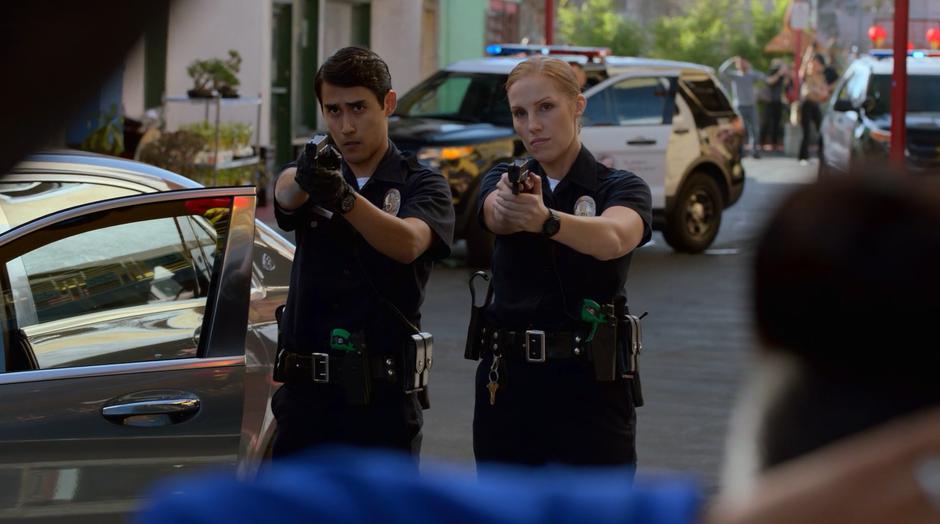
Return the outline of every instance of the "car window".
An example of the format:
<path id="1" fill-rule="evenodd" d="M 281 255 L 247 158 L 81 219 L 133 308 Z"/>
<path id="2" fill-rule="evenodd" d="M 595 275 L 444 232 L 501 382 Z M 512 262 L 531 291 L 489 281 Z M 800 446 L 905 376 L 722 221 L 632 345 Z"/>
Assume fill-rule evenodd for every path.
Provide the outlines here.
<path id="1" fill-rule="evenodd" d="M 863 71 L 857 71 L 847 83 L 847 87 L 849 99 L 854 103 L 859 104 L 864 101 L 865 96 L 868 83 L 868 75 Z"/>
<path id="2" fill-rule="evenodd" d="M 466 73 L 443 71 L 434 75 L 411 90 L 400 99 L 396 113 L 403 116 L 450 119 L 465 122 L 484 122 L 502 126 L 512 126 L 512 121 L 505 90 L 506 75 L 482 73 Z"/>
<path id="3" fill-rule="evenodd" d="M 940 90 L 940 75 L 909 75 L 907 80 L 908 84 L 907 95 L 907 112 L 927 112 L 940 113 L 940 99 L 937 95 Z M 869 86 L 868 95 L 875 99 L 874 111 L 869 111 L 869 115 L 874 117 L 890 113 L 891 85 L 891 75 L 877 74 L 872 76 L 872 80 Z"/>
<path id="4" fill-rule="evenodd" d="M 663 80 L 657 77 L 646 77 L 642 78 L 629 78 L 617 83 L 610 88 L 610 97 L 618 125 L 624 126 L 637 125 L 655 125 L 663 123 L 664 110 L 668 91 L 664 85 Z"/>
<path id="5" fill-rule="evenodd" d="M 852 98 L 850 93 L 849 86 L 851 82 L 854 77 L 850 72 L 846 79 L 843 80 L 836 95 L 835 100 L 838 101 L 847 101 L 851 102 Z"/>
<path id="6" fill-rule="evenodd" d="M 609 97 L 610 89 L 605 89 L 595 93 L 587 99 L 587 103 L 582 118 L 582 124 L 585 126 L 610 125 L 616 125 L 615 114 L 611 107 Z"/>
<path id="7" fill-rule="evenodd" d="M 17 226 L 57 210 L 97 201 L 140 193 L 126 188 L 109 185 L 79 182 L 35 181 L 27 182 L 0 182 L 0 214 L 5 222 L 0 225 L 4 229 Z"/>
<path id="8" fill-rule="evenodd" d="M 231 199 L 204 199 L 185 202 L 186 208 L 163 203 L 161 212 L 121 209 L 67 222 L 29 234 L 0 248 L 7 277 L 3 296 L 5 313 L 13 319 L 13 343 L 32 356 L 38 369 L 58 367 L 193 357 L 213 275 L 227 233 Z"/>
<path id="9" fill-rule="evenodd" d="M 708 113 L 721 114 L 733 114 L 733 110 L 729 101 L 719 87 L 710 79 L 702 79 L 700 80 L 684 78 L 680 80 L 680 85 L 684 87 L 684 91 L 692 97 L 685 97 L 698 108 Z"/>

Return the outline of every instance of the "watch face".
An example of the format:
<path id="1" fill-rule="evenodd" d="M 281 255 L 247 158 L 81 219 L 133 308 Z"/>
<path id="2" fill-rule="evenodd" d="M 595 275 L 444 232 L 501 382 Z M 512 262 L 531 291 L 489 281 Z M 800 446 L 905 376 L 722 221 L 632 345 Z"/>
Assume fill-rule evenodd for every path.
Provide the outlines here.
<path id="1" fill-rule="evenodd" d="M 353 209 L 355 202 L 355 193 L 351 192 L 347 192 L 342 198 L 340 203 L 341 213 L 347 213 Z"/>
<path id="2" fill-rule="evenodd" d="M 543 225 L 543 233 L 550 237 L 554 235 L 559 231 L 560 227 L 560 221 L 555 213 L 550 212 L 550 215 Z"/>

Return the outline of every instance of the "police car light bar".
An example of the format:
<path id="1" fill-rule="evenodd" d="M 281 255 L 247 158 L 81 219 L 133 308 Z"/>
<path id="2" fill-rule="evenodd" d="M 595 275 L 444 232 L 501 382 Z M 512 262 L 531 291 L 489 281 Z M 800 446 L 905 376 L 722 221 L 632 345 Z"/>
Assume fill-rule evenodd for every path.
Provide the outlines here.
<path id="1" fill-rule="evenodd" d="M 611 54 L 610 48 L 602 47 L 592 47 L 557 45 L 536 45 L 514 44 L 505 43 L 507 44 L 491 44 L 486 46 L 485 50 L 487 55 L 492 56 L 510 56 L 539 54 L 544 55 L 574 55 L 585 56 L 588 60 L 595 61 L 599 61 Z"/>
<path id="2" fill-rule="evenodd" d="M 940 50 L 916 49 L 907 50 L 907 56 L 914 58 L 933 58 L 940 57 Z M 874 49 L 869 52 L 870 56 L 877 59 L 892 58 L 893 56 L 893 50 L 889 49 Z"/>

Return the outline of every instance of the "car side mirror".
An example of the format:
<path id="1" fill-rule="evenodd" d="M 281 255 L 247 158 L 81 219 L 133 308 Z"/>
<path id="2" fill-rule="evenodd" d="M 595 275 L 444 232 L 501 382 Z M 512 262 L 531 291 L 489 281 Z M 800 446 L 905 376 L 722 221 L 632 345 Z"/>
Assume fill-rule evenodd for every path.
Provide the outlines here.
<path id="1" fill-rule="evenodd" d="M 841 112 L 854 111 L 856 108 L 850 100 L 841 99 L 837 99 L 833 106 L 833 110 Z"/>

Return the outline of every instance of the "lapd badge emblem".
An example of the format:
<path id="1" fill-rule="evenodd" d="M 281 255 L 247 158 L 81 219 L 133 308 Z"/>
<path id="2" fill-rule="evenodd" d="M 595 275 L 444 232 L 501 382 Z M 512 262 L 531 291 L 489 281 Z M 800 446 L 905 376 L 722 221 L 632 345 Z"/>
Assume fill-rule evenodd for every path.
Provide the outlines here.
<path id="1" fill-rule="evenodd" d="M 276 265 L 274 261 L 270 255 L 265 252 L 262 256 L 262 266 L 264 270 L 270 272 L 276 269 Z"/>
<path id="2" fill-rule="evenodd" d="M 398 189 L 390 189 L 385 195 L 383 201 L 383 210 L 390 215 L 397 216 L 401 203 L 401 195 Z"/>
<path id="3" fill-rule="evenodd" d="M 590 196 L 585 195 L 577 199 L 574 208 L 574 215 L 579 216 L 591 217 L 596 216 L 596 204 L 593 198 Z"/>

